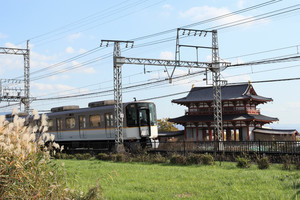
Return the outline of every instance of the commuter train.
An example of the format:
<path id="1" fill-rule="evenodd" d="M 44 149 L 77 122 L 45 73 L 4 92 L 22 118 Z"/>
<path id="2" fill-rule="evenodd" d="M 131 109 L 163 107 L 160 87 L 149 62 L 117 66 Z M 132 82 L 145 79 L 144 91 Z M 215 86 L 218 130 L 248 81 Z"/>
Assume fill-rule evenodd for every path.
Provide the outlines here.
<path id="1" fill-rule="evenodd" d="M 45 113 L 48 117 L 48 133 L 55 135 L 55 141 L 61 145 L 63 145 L 66 150 L 71 149 L 89 149 L 96 150 L 107 149 L 111 150 L 114 146 L 115 140 L 114 106 L 114 100 L 108 100 L 89 103 L 87 108 L 79 108 L 79 106 L 64 106 L 52 108 L 50 113 Z M 151 141 L 155 141 L 158 136 L 156 109 L 155 104 L 151 102 L 147 102 L 133 101 L 135 102 L 123 103 L 122 106 L 124 115 L 123 122 L 123 136 L 124 146 L 128 148 L 132 148 L 138 145 L 147 146 L 151 145 Z"/>

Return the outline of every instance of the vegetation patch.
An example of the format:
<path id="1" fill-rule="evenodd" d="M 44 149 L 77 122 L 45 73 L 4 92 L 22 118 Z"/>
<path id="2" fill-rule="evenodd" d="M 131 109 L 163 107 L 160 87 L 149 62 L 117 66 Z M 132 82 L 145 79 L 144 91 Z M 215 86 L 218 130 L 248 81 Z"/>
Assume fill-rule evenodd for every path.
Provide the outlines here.
<path id="1" fill-rule="evenodd" d="M 270 163 L 268 157 L 261 157 L 263 158 L 258 158 L 257 163 L 259 169 L 268 169 L 270 167 Z"/>
<path id="2" fill-rule="evenodd" d="M 250 166 L 250 159 L 243 157 L 238 156 L 236 159 L 238 169 L 239 168 L 249 168 Z"/>
<path id="3" fill-rule="evenodd" d="M 202 158 L 201 161 L 202 159 L 202 164 L 205 165 L 214 165 L 214 157 L 212 155 L 208 154 L 204 154 L 203 156 L 202 154 Z"/>
<path id="4" fill-rule="evenodd" d="M 281 164 L 272 164 L 268 170 L 259 170 L 256 165 L 252 165 L 245 170 L 236 167 L 236 163 L 223 162 L 221 166 L 217 165 L 210 166 L 206 165 L 167 165 L 147 163 L 137 163 L 135 162 L 127 163 L 93 160 L 56 160 L 57 165 L 61 165 L 64 161 L 67 178 L 68 187 L 77 190 L 82 190 L 88 193 L 88 188 L 98 181 L 103 191 L 103 198 L 106 199 L 187 199 L 294 199 L 298 198 L 300 178 L 299 173 L 295 170 L 282 170 Z M 76 182 L 68 181 L 75 175 Z"/>

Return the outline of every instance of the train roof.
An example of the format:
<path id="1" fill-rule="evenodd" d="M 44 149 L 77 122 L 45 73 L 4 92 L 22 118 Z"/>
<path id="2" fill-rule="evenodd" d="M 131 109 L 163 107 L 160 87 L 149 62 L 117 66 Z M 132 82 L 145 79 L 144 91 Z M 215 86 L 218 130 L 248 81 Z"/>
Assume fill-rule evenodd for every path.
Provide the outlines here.
<path id="1" fill-rule="evenodd" d="M 58 107 L 51 108 L 51 112 L 50 113 L 46 113 L 47 115 L 64 114 L 73 113 L 77 113 L 87 111 L 94 111 L 99 110 L 112 109 L 114 105 L 114 101 L 112 100 L 107 100 L 103 101 L 91 102 L 88 104 L 88 107 L 82 108 L 81 108 L 77 105 L 62 106 Z M 132 103 L 152 103 L 154 102 L 142 101 L 134 101 L 130 102 L 127 102 L 123 103 L 123 107 L 125 104 L 125 106 Z"/>

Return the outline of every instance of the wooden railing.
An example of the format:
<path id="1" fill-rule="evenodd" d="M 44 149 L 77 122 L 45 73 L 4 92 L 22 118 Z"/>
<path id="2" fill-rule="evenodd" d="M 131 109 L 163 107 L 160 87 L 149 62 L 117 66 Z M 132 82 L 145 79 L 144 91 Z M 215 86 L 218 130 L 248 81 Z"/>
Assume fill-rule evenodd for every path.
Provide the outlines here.
<path id="1" fill-rule="evenodd" d="M 260 109 L 247 108 L 241 107 L 223 107 L 223 114 L 239 114 L 244 113 L 251 114 L 255 114 L 259 115 L 260 113 Z M 213 113 L 213 108 L 206 108 L 204 109 L 196 109 L 191 111 L 185 110 L 185 114 L 188 115 L 212 115 Z"/>

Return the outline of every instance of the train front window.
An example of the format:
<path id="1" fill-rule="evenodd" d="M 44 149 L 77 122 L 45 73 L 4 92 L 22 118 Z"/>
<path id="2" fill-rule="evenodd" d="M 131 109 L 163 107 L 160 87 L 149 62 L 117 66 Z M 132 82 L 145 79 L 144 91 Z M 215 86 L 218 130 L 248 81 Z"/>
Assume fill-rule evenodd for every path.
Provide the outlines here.
<path id="1" fill-rule="evenodd" d="M 152 125 L 157 125 L 157 121 L 156 112 L 155 104 L 151 103 L 149 104 L 147 105 L 149 105 L 150 123 Z"/>
<path id="2" fill-rule="evenodd" d="M 156 115 L 156 111 L 155 106 L 153 103 L 132 103 L 134 104 L 129 104 L 126 108 L 126 115 L 127 125 L 128 127 L 145 126 L 152 125 L 150 126 L 157 125 Z"/>
<path id="3" fill-rule="evenodd" d="M 126 108 L 126 112 L 127 126 L 129 127 L 133 127 L 138 126 L 137 110 L 136 105 L 137 104 L 129 104 Z"/>

